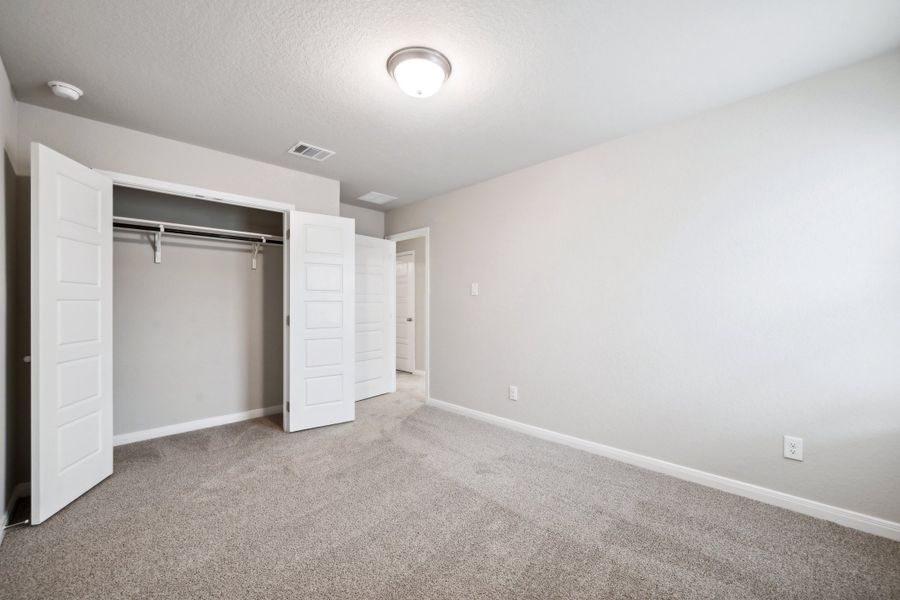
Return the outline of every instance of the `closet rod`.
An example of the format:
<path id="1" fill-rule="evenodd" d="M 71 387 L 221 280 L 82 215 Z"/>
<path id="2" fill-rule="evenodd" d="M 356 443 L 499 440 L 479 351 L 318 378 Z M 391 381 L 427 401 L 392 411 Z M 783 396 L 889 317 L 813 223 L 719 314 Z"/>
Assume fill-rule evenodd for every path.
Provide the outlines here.
<path id="1" fill-rule="evenodd" d="M 113 224 L 115 229 L 136 231 L 151 233 L 160 233 L 164 235 L 173 235 L 214 239 L 229 241 L 252 243 L 261 243 L 279 245 L 283 244 L 283 237 L 266 234 L 208 227 L 125 217 L 113 216 Z"/>

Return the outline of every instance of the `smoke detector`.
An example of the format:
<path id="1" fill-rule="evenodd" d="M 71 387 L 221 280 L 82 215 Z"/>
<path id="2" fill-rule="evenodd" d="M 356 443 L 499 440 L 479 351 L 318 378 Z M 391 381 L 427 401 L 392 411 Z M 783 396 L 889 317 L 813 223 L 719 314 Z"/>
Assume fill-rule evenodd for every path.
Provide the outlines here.
<path id="1" fill-rule="evenodd" d="M 76 101 L 83 95 L 83 91 L 79 88 L 71 84 L 56 80 L 48 82 L 48 85 L 53 93 L 58 97 L 74 101 Z"/>
<path id="2" fill-rule="evenodd" d="M 305 142 L 299 142 L 290 148 L 288 152 L 304 158 L 320 162 L 329 158 L 335 154 L 335 151 L 328 150 Z"/>
<path id="3" fill-rule="evenodd" d="M 359 200 L 376 204 L 381 205 L 397 199 L 397 197 L 392 196 L 379 192 L 371 191 L 357 198 Z"/>

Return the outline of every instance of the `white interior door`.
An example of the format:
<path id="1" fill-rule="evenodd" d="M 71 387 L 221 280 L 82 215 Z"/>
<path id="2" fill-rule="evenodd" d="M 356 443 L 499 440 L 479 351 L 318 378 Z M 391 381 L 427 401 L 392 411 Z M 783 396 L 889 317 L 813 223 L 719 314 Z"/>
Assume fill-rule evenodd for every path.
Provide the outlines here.
<path id="1" fill-rule="evenodd" d="M 360 400 L 391 392 L 396 391 L 395 350 L 395 265 L 396 245 L 393 241 L 358 235 L 356 239 L 356 351 L 355 400 Z"/>
<path id="2" fill-rule="evenodd" d="M 397 255 L 396 264 L 396 369 L 412 373 L 415 369 L 415 252 L 405 252 Z"/>
<path id="3" fill-rule="evenodd" d="M 354 388 L 355 384 L 355 308 L 355 222 L 351 219 L 333 216 L 292 211 L 290 217 L 288 248 L 289 271 L 288 300 L 289 314 L 287 360 L 287 398 L 284 416 L 284 426 L 287 431 L 295 431 L 354 420 L 355 414 Z"/>
<path id="4" fill-rule="evenodd" d="M 31 524 L 40 524 L 113 472 L 112 367 L 112 180 L 42 145 L 32 143 L 31 217 L 32 387 L 31 410 L 32 442 Z"/>

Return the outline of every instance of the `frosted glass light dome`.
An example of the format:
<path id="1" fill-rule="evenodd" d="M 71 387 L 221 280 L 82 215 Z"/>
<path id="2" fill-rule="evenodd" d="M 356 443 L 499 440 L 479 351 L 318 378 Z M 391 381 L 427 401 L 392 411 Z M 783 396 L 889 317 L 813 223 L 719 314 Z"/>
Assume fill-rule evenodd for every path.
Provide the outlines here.
<path id="1" fill-rule="evenodd" d="M 389 73 L 404 93 L 416 98 L 426 98 L 436 94 L 450 74 L 451 68 L 450 64 L 446 57 L 433 49 L 420 47 L 403 48 L 392 54 L 387 63 L 387 69 Z"/>

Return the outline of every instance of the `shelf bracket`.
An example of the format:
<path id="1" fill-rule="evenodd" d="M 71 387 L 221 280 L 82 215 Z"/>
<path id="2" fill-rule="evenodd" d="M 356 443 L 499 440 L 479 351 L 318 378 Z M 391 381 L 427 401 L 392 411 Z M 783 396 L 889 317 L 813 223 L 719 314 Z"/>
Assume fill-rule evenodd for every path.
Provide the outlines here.
<path id="1" fill-rule="evenodd" d="M 152 245 L 154 252 L 154 264 L 160 264 L 162 256 L 161 253 L 162 239 L 162 235 L 164 231 L 164 226 L 159 224 L 159 231 L 153 234 L 153 240 Z"/>
<path id="2" fill-rule="evenodd" d="M 260 242 L 255 242 L 252 244 L 251 257 L 251 269 L 256 270 L 258 265 L 257 260 L 258 255 L 261 250 L 261 245 L 265 244 L 266 240 L 263 237 Z"/>

